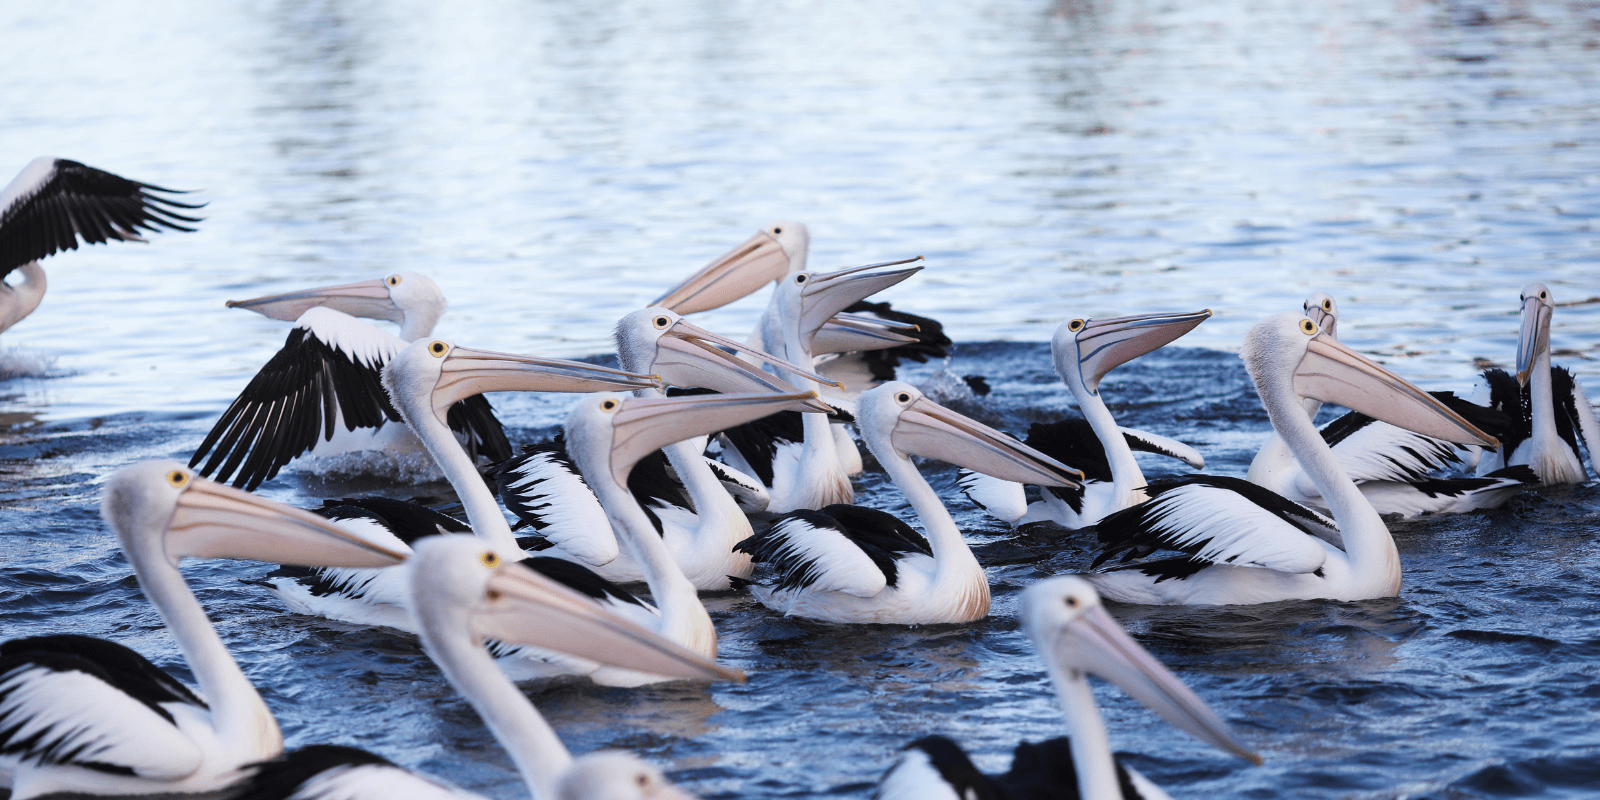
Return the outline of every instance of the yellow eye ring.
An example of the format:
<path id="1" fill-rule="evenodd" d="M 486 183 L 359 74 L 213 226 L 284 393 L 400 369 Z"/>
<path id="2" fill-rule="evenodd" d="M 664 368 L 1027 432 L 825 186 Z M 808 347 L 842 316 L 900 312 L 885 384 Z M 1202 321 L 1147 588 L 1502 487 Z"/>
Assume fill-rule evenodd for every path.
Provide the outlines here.
<path id="1" fill-rule="evenodd" d="M 496 553 L 492 551 L 484 551 L 479 558 L 484 567 L 493 568 L 500 566 L 501 562 L 501 557 Z"/>
<path id="2" fill-rule="evenodd" d="M 190 478 L 189 474 L 181 470 L 172 470 L 164 477 L 171 487 L 178 488 L 182 488 L 189 482 Z"/>
<path id="3" fill-rule="evenodd" d="M 901 392 L 896 395 L 896 401 L 902 404 L 905 404 L 911 402 L 911 395 L 906 392 Z"/>
<path id="4" fill-rule="evenodd" d="M 1323 309 L 1331 312 L 1332 308 L 1332 303 L 1331 299 L 1324 299 L 1321 304 Z"/>
<path id="5" fill-rule="evenodd" d="M 436 340 L 429 344 L 428 350 L 434 357 L 443 357 L 451 347 L 446 343 L 440 340 Z"/>
<path id="6" fill-rule="evenodd" d="M 396 286 L 400 284 L 402 280 L 401 276 L 397 275 L 392 275 L 387 277 L 385 281 L 388 286 Z"/>
<path id="7" fill-rule="evenodd" d="M 670 325 L 671 320 L 663 315 L 655 318 L 653 322 L 654 326 L 658 329 L 664 329 Z"/>
<path id="8" fill-rule="evenodd" d="M 1318 331 L 1318 327 L 1315 323 L 1308 319 L 1303 319 L 1300 324 L 1300 328 L 1305 335 L 1315 335 Z"/>
<path id="9" fill-rule="evenodd" d="M 604 399 L 601 404 L 601 410 L 609 412 L 613 411 L 618 408 L 619 404 L 615 399 Z"/>
<path id="10" fill-rule="evenodd" d="M 1085 325 L 1085 320 L 1081 319 L 1074 319 L 1068 323 L 1068 328 L 1069 332 L 1077 332 L 1083 329 Z"/>

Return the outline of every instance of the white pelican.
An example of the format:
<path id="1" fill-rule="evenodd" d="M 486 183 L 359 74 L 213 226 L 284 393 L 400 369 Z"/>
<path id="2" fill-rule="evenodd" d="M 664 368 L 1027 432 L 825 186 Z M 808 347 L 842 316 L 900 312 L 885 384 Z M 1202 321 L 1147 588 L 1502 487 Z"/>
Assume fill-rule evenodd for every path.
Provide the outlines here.
<path id="1" fill-rule="evenodd" d="M 1131 637 L 1106 612 L 1092 586 L 1075 576 L 1058 576 L 1037 582 L 1022 592 L 1022 626 L 1041 657 L 1064 710 L 1069 736 L 1034 744 L 1025 742 L 1017 746 L 1009 773 L 993 777 L 980 774 L 960 747 L 948 738 L 936 735 L 914 741 L 882 780 L 874 800 L 963 800 L 1007 797 L 1100 800 L 1155 800 L 1169 797 L 1144 776 L 1114 760 L 1105 726 L 1086 676 L 1091 673 L 1109 681 L 1174 725 L 1204 742 L 1258 765 L 1262 759 L 1237 740 L 1225 722 Z M 1061 785 L 1061 780 L 1075 778 L 1075 785 Z"/>
<path id="2" fill-rule="evenodd" d="M 1526 486 L 1537 483 L 1537 477 L 1526 469 L 1510 469 L 1477 478 L 1436 478 L 1437 471 L 1464 468 L 1466 447 L 1406 430 L 1352 411 L 1322 427 L 1321 434 L 1344 470 L 1380 514 L 1410 517 L 1431 513 L 1456 513 L 1499 507 Z M 1253 459 L 1246 479 L 1299 504 L 1326 511 L 1327 505 L 1280 435 L 1274 433 Z M 1504 438 L 1509 420 L 1505 415 L 1458 398 L 1452 392 L 1430 392 L 1436 398 L 1488 434 Z M 1335 338 L 1339 306 L 1328 293 L 1318 291 L 1304 302 L 1305 315 L 1322 328 L 1324 337 Z M 1314 419 L 1322 403 L 1309 397 L 1302 402 L 1308 417 Z"/>
<path id="3" fill-rule="evenodd" d="M 379 453 L 403 474 L 413 468 L 408 459 L 425 460 L 418 441 L 404 425 L 381 388 L 381 369 L 405 344 L 428 336 L 448 305 L 437 285 L 426 276 L 406 271 L 377 279 L 226 303 L 275 319 L 295 322 L 282 348 L 268 361 L 214 425 L 189 462 L 202 473 L 252 491 L 286 465 L 307 453 L 323 458 L 359 452 L 364 464 Z M 475 394 L 449 410 L 448 422 L 472 455 L 496 463 L 512 456 L 511 447 L 486 398 Z M 384 319 L 401 325 L 398 337 L 358 318 Z"/>
<path id="4" fill-rule="evenodd" d="M 764 482 L 770 497 L 769 510 L 778 513 L 850 502 L 855 495 L 848 476 L 859 469 L 860 460 L 850 436 L 823 416 L 786 414 L 723 432 L 722 458 L 735 468 Z M 921 265 L 877 272 L 868 271 L 905 262 L 857 267 L 824 274 L 797 272 L 780 282 L 770 306 L 777 313 L 763 319 L 767 329 L 762 341 L 779 341 L 781 348 L 767 351 L 803 369 L 813 369 L 813 340 L 822 325 L 844 307 L 898 283 L 921 270 Z"/>
<path id="5" fill-rule="evenodd" d="M 986 575 L 941 501 L 910 459 L 914 456 L 934 458 L 1008 480 L 1043 486 L 1074 487 L 1083 474 L 993 429 L 934 403 L 909 384 L 891 381 L 860 395 L 857 419 L 865 443 L 914 509 L 926 532 L 925 538 L 889 513 L 842 504 L 786 515 L 767 530 L 740 544 L 739 548 L 770 568 L 771 576 L 750 586 L 753 595 L 766 606 L 785 614 L 839 622 L 915 624 L 973 621 L 988 614 L 990 595 Z"/>
<path id="6" fill-rule="evenodd" d="M 724 425 L 739 424 L 785 409 L 813 409 L 817 396 L 811 392 L 784 394 L 718 394 L 671 398 L 626 396 L 607 392 L 580 399 L 568 416 L 565 431 L 570 456 L 597 497 L 625 549 L 639 565 L 661 614 L 651 630 L 708 658 L 716 656 L 716 632 L 694 586 L 675 563 L 669 549 L 627 487 L 628 474 L 639 459 L 674 442 L 708 433 Z"/>
<path id="7" fill-rule="evenodd" d="M 630 476 L 627 484 L 682 571 L 699 590 L 726 590 L 732 578 L 748 578 L 752 567 L 747 555 L 733 551 L 733 546 L 752 534 L 751 524 L 726 486 L 735 480 L 736 470 L 708 461 L 692 443 L 681 440 L 643 458 Z M 625 550 L 619 551 L 616 536 L 598 499 L 589 491 L 561 441 L 531 446 L 498 470 L 494 478 L 506 507 L 540 532 L 533 546 L 539 554 L 580 562 L 613 582 L 643 581 L 643 567 Z M 724 393 L 754 392 L 791 393 L 798 390 L 720 348 L 726 348 L 788 372 L 821 381 L 820 377 L 746 346 L 704 330 L 664 308 L 649 308 L 628 314 L 618 322 L 615 334 L 621 368 L 632 372 L 657 374 L 673 385 L 705 388 Z M 641 396 L 662 396 L 658 389 L 640 389 Z M 766 492 L 759 484 L 744 489 Z M 829 409 L 818 400 L 816 410 Z"/>
<path id="8" fill-rule="evenodd" d="M 687 800 L 688 796 L 671 785 L 655 766 L 618 752 L 592 754 L 575 760 L 543 717 L 497 665 L 485 647 L 486 639 L 561 652 L 619 669 L 636 670 L 678 679 L 743 679 L 739 672 L 728 670 L 603 609 L 584 596 L 520 564 L 506 562 L 497 550 L 472 537 L 433 535 L 418 542 L 407 576 L 423 647 L 456 690 L 467 699 L 514 761 L 532 797 L 578 800 Z M 461 800 L 480 797 L 400 768 L 380 757 L 349 747 L 314 745 L 257 766 L 232 800 L 273 800 L 327 798 L 346 800 Z"/>
<path id="9" fill-rule="evenodd" d="M 1239 478 L 1197 475 L 1150 483 L 1146 490 L 1152 499 L 1104 518 L 1097 527 L 1104 548 L 1095 565 L 1124 552 L 1130 557 L 1149 548 L 1177 550 L 1187 557 L 1145 562 L 1086 576 L 1105 597 L 1122 602 L 1153 604 L 1249 604 L 1298 599 L 1354 600 L 1396 596 L 1401 586 L 1401 568 L 1395 544 L 1379 515 L 1351 481 L 1306 414 L 1301 401 L 1306 398 L 1335 403 L 1419 433 L 1459 443 L 1493 446 L 1498 443 L 1428 394 L 1324 334 L 1315 322 L 1299 313 L 1287 312 L 1268 317 L 1247 332 L 1241 356 L 1273 425 L 1310 476 L 1332 511 L 1333 520 Z"/>
<path id="10" fill-rule="evenodd" d="M 187 204 L 160 195 L 186 193 L 130 180 L 71 160 L 43 157 L 31 161 L 0 193 L 0 333 L 8 329 L 37 309 L 47 288 L 46 277 L 38 261 L 58 252 L 77 249 L 79 236 L 87 243 L 97 244 L 115 240 L 144 242 L 141 232 L 156 232 L 163 229 L 190 232 L 196 230 L 183 224 L 201 221 L 176 211 L 201 208 L 204 204 Z M 18 284 L 6 284 L 3 279 L 15 270 L 23 277 Z"/>
<path id="11" fill-rule="evenodd" d="M 177 567 L 183 558 L 226 558 L 274 561 L 289 564 L 372 567 L 395 563 L 403 555 L 348 533 L 317 516 L 200 479 L 177 463 L 156 461 L 124 468 L 110 478 L 102 504 L 102 515 L 115 533 L 141 587 L 171 632 L 200 687 L 198 694 L 131 650 L 113 642 L 73 634 L 16 639 L 0 645 L 0 775 L 16 800 L 66 792 L 105 795 L 194 793 L 220 789 L 240 779 L 240 767 L 280 753 L 283 741 L 277 725 L 262 699 L 231 656 Z"/>
<path id="12" fill-rule="evenodd" d="M 1483 399 L 1512 417 L 1513 425 L 1499 453 L 1485 453 L 1478 465 L 1479 474 L 1497 469 L 1503 464 L 1526 465 L 1546 484 L 1581 483 L 1588 479 L 1579 449 L 1580 438 L 1589 455 L 1589 464 L 1600 476 L 1600 424 L 1586 394 L 1568 369 L 1550 366 L 1550 326 L 1555 302 L 1547 285 L 1536 282 L 1526 285 L 1521 292 L 1521 317 L 1515 379 L 1500 370 L 1488 370 L 1482 375 L 1488 384 L 1488 397 Z"/>
<path id="13" fill-rule="evenodd" d="M 1183 314 L 1150 314 L 1104 319 L 1073 319 L 1057 327 L 1051 347 L 1055 369 L 1075 399 L 1085 419 L 1032 424 L 1026 444 L 1085 472 L 1082 489 L 1045 489 L 1041 500 L 1028 505 L 1021 485 L 966 471 L 959 480 L 968 497 L 993 515 L 1013 525 L 1049 519 L 1070 529 L 1091 525 L 1109 513 L 1143 501 L 1145 479 L 1132 453 L 1133 448 L 1177 458 L 1196 468 L 1204 468 L 1204 458 L 1190 446 L 1166 438 L 1118 427 L 1099 393 L 1099 383 L 1113 368 L 1170 343 L 1212 316 L 1209 310 Z"/>

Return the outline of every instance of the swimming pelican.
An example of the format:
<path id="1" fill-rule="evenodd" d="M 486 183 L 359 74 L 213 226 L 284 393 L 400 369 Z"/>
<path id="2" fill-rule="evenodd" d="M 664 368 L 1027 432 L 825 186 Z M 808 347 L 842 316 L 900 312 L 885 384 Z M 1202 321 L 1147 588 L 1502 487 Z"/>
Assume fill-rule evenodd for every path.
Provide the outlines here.
<path id="1" fill-rule="evenodd" d="M 11 640 L 0 646 L 0 781 L 8 777 L 12 800 L 66 792 L 105 795 L 197 793 L 219 789 L 240 779 L 239 768 L 281 752 L 279 726 L 226 647 L 177 567 L 183 558 L 224 558 L 274 561 L 287 564 L 371 567 L 394 564 L 403 555 L 350 534 L 311 513 L 274 503 L 198 478 L 175 462 L 153 461 L 124 468 L 111 477 L 101 506 L 102 515 L 115 533 L 141 587 L 169 629 L 199 685 L 198 694 L 133 651 L 114 642 L 71 634 Z"/>
<path id="2" fill-rule="evenodd" d="M 1515 379 L 1498 369 L 1483 372 L 1489 397 L 1478 396 L 1512 417 L 1513 425 L 1499 453 L 1485 453 L 1478 466 L 1479 474 L 1493 471 L 1503 464 L 1526 465 L 1546 484 L 1580 483 L 1588 479 L 1579 450 L 1579 439 L 1588 452 L 1591 466 L 1600 476 L 1600 424 L 1586 394 L 1568 369 L 1550 365 L 1550 326 L 1555 304 L 1549 287 L 1536 281 L 1525 286 L 1520 294 L 1521 316 Z"/>
<path id="3" fill-rule="evenodd" d="M 859 466 L 860 459 L 849 436 L 823 416 L 787 414 L 723 433 L 722 458 L 738 470 L 762 480 L 770 496 L 769 510 L 778 513 L 850 502 L 855 495 L 849 480 L 852 466 Z M 782 348 L 767 351 L 805 370 L 813 369 L 813 340 L 821 326 L 842 308 L 900 282 L 923 269 L 919 266 L 873 272 L 869 270 L 905 262 L 861 266 L 825 274 L 798 272 L 781 281 L 770 306 L 778 313 L 764 319 L 768 327 L 762 341 L 780 341 Z"/>
<path id="4" fill-rule="evenodd" d="M 1061 461 L 1081 468 L 1087 476 L 1081 489 L 1044 489 L 1041 500 L 1028 505 L 1021 485 L 970 472 L 963 472 L 960 482 L 967 496 L 991 514 L 1013 525 L 1048 520 L 1073 529 L 1094 524 L 1107 514 L 1143 501 L 1145 479 L 1131 452 L 1135 449 L 1176 457 L 1197 468 L 1204 468 L 1204 458 L 1193 448 L 1170 439 L 1117 426 L 1099 393 L 1099 383 L 1113 368 L 1170 343 L 1212 316 L 1210 310 L 1184 314 L 1151 314 L 1104 319 L 1073 319 L 1059 326 L 1052 340 L 1053 365 L 1085 417 L 1032 425 L 1025 443 Z"/>
<path id="5" fill-rule="evenodd" d="M 814 409 L 816 394 L 810 392 L 783 394 L 715 394 L 672 398 L 627 396 L 606 392 L 581 399 L 569 414 L 565 428 L 569 452 L 584 479 L 598 498 L 619 539 L 642 571 L 661 615 L 653 631 L 709 658 L 716 655 L 716 632 L 693 584 L 678 567 L 661 536 L 627 488 L 628 475 L 639 459 L 674 442 L 708 433 L 722 426 L 739 424 L 785 409 Z"/>
<path id="6" fill-rule="evenodd" d="M 1198 475 L 1149 483 L 1150 500 L 1107 516 L 1097 527 L 1105 548 L 1094 564 L 1125 552 L 1129 557 L 1150 548 L 1177 550 L 1187 557 L 1137 563 L 1086 577 L 1105 597 L 1122 602 L 1153 604 L 1247 604 L 1299 599 L 1354 600 L 1395 596 L 1401 586 L 1401 569 L 1395 543 L 1377 512 L 1350 480 L 1304 411 L 1304 398 L 1335 403 L 1416 432 L 1458 443 L 1493 446 L 1498 443 L 1428 394 L 1328 336 L 1308 317 L 1291 311 L 1267 317 L 1247 332 L 1241 356 L 1273 425 L 1330 505 L 1333 520 L 1241 479 Z"/>
<path id="7" fill-rule="evenodd" d="M 422 456 L 419 442 L 402 421 L 380 386 L 383 366 L 407 343 L 429 336 L 448 304 L 438 286 L 426 276 L 406 271 L 377 279 L 226 303 L 295 324 L 282 348 L 267 362 L 215 424 L 189 462 L 202 473 L 251 491 L 274 476 L 286 465 L 307 453 L 324 458 L 349 453 L 380 454 L 403 467 L 408 455 Z M 512 456 L 511 447 L 486 398 L 474 394 L 450 409 L 447 420 L 473 457 L 496 463 Z M 398 337 L 358 318 L 387 320 L 401 325 Z"/>
<path id="8" fill-rule="evenodd" d="M 1074 487 L 1083 474 L 1005 435 L 931 401 L 909 383 L 888 382 L 859 396 L 857 419 L 864 441 L 915 511 L 926 532 L 926 538 L 885 512 L 841 504 L 786 515 L 765 531 L 739 545 L 759 564 L 769 565 L 771 576 L 750 586 L 753 595 L 765 605 L 784 614 L 840 622 L 916 624 L 973 621 L 988 614 L 990 595 L 986 575 L 941 501 L 910 459 L 914 456 L 938 459 L 1008 480 L 1043 486 Z"/>
<path id="9" fill-rule="evenodd" d="M 1504 470 L 1493 475 L 1469 478 L 1436 478 L 1438 471 L 1464 467 L 1466 447 L 1402 429 L 1353 410 L 1322 427 L 1321 434 L 1344 470 L 1380 514 L 1410 517 L 1431 513 L 1456 513 L 1499 507 L 1526 486 L 1537 483 L 1537 477 L 1525 469 Z M 1253 459 L 1246 479 L 1296 503 L 1324 510 L 1328 508 L 1314 484 L 1279 434 L 1274 433 Z M 1488 434 L 1503 438 L 1510 420 L 1503 414 L 1456 397 L 1452 392 L 1430 392 L 1435 398 Z M 1330 294 L 1318 291 L 1304 302 L 1305 315 L 1322 328 L 1324 337 L 1336 338 L 1337 304 Z M 1302 403 L 1309 418 L 1314 419 L 1322 402 L 1307 397 Z"/>
<path id="10" fill-rule="evenodd" d="M 821 364 L 819 370 L 832 379 L 846 381 L 845 395 L 849 397 L 892 378 L 902 358 L 924 362 L 931 358 L 945 358 L 952 343 L 943 333 L 940 323 L 924 317 L 893 311 L 888 303 L 869 303 L 863 299 L 846 306 L 836 319 L 827 321 L 818 333 L 819 345 L 813 352 L 817 355 L 835 354 Z M 810 234 L 803 223 L 778 220 L 665 293 L 650 305 L 669 308 L 683 315 L 717 308 L 757 292 L 764 286 L 807 270 Z M 766 338 L 770 320 L 778 314 L 770 303 L 750 342 L 766 352 L 780 353 L 781 339 Z"/>
<path id="11" fill-rule="evenodd" d="M 186 204 L 161 195 L 186 193 L 130 180 L 71 160 L 43 157 L 31 161 L 0 193 L 0 333 L 10 328 L 38 308 L 48 285 L 38 261 L 61 251 L 77 249 L 79 237 L 91 245 L 115 240 L 144 242 L 141 233 L 168 230 L 192 232 L 196 229 L 183 224 L 201 221 L 176 211 L 198 209 L 204 204 Z M 16 285 L 5 283 L 4 278 L 15 270 L 23 279 Z"/>
<path id="12" fill-rule="evenodd" d="M 726 590 L 732 578 L 747 578 L 752 570 L 748 555 L 733 551 L 733 546 L 752 534 L 750 522 L 726 487 L 737 471 L 705 459 L 693 443 L 681 440 L 645 457 L 629 476 L 629 487 L 679 567 L 699 590 Z M 625 550 L 619 551 L 616 536 L 598 499 L 588 489 L 561 441 L 531 446 L 498 470 L 494 480 L 507 507 L 540 533 L 537 553 L 582 563 L 613 582 L 643 581 L 643 567 Z M 749 347 L 704 330 L 665 308 L 648 308 L 628 314 L 618 322 L 615 335 L 621 368 L 632 372 L 657 374 L 675 385 L 706 388 L 723 393 L 792 393 L 798 390 L 721 349 L 727 349 L 797 375 L 819 381 L 820 377 Z M 643 388 L 640 396 L 663 396 L 657 388 Z M 813 408 L 826 411 L 828 405 L 817 401 Z"/>
<path id="13" fill-rule="evenodd" d="M 661 675 L 673 679 L 725 680 L 743 677 L 597 606 L 592 600 L 520 564 L 507 562 L 497 550 L 470 536 L 430 536 L 418 542 L 406 576 L 423 646 L 455 689 L 467 699 L 511 757 L 532 797 L 579 800 L 684 799 L 689 797 L 671 785 L 656 767 L 625 753 L 595 753 L 575 760 L 545 719 L 496 664 L 485 645 L 487 640 L 558 651 L 615 668 Z M 400 768 L 380 757 L 350 747 L 319 746 L 300 749 L 258 766 L 233 800 L 283 800 L 287 798 L 339 798 L 343 800 L 462 800 L 480 797 Z"/>
<path id="14" fill-rule="evenodd" d="M 1178 728 L 1215 747 L 1259 765 L 1261 758 L 1237 740 L 1225 722 L 1131 637 L 1106 612 L 1092 586 L 1075 576 L 1058 576 L 1037 582 L 1022 592 L 1022 625 L 1040 656 L 1064 709 L 1069 735 L 1037 744 L 1024 742 L 1017 747 L 1009 773 L 992 777 L 980 774 L 958 744 L 943 736 L 929 736 L 912 743 L 882 780 L 874 800 L 968 800 L 972 798 L 1030 798 L 1152 800 L 1168 796 L 1145 777 L 1116 760 L 1086 675 L 1091 673 L 1109 681 Z"/>

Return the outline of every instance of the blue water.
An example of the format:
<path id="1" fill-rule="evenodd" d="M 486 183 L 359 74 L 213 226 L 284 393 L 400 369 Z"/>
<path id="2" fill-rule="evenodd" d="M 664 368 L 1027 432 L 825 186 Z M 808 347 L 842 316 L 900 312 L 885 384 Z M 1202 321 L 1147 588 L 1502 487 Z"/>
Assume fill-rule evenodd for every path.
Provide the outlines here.
<path id="1" fill-rule="evenodd" d="M 438 333 L 470 346 L 558 355 L 602 354 L 612 322 L 775 218 L 806 221 L 818 269 L 924 254 L 930 267 L 887 298 L 942 320 L 961 346 L 948 369 L 990 378 L 990 397 L 946 399 L 984 420 L 1014 430 L 1067 407 L 1041 343 L 1067 317 L 1210 307 L 1218 314 L 1179 344 L 1114 372 L 1105 389 L 1119 420 L 1195 443 L 1218 472 L 1242 474 L 1267 425 L 1232 351 L 1252 322 L 1324 288 L 1342 301 L 1341 338 L 1430 388 L 1464 388 L 1477 366 L 1514 357 L 1518 288 L 1543 279 L 1559 301 L 1551 342 L 1595 397 L 1600 382 L 1600 238 L 1600 3 L 1019 2 L 507 3 L 324 2 L 12 4 L 0 10 L 0 178 L 49 153 L 197 194 L 209 204 L 201 232 L 55 257 L 44 307 L 0 339 L 0 363 L 26 372 L 0 386 L 0 636 L 73 629 L 122 641 L 183 670 L 97 515 L 99 486 L 114 469 L 141 458 L 185 457 L 285 334 L 282 325 L 222 307 L 223 300 L 410 270 L 430 274 L 454 303 Z M 1592 484 L 1534 493 L 1495 513 L 1396 525 L 1407 581 L 1398 600 L 1231 609 L 1112 609 L 1140 640 L 1239 727 L 1268 762 L 1255 768 L 1205 750 L 1111 689 L 1100 692 L 1115 746 L 1177 797 L 1588 797 L 1600 790 L 1600 584 L 1600 495 Z M 1016 590 L 1040 576 L 1088 566 L 1085 540 L 1024 538 L 990 527 L 955 491 L 953 469 L 925 467 L 992 569 L 994 615 L 975 625 L 863 630 L 780 619 L 739 596 L 711 599 L 729 662 L 751 673 L 748 685 L 623 691 L 571 685 L 534 695 L 574 751 L 625 746 L 661 763 L 704 797 L 863 797 L 903 743 L 934 730 L 957 737 L 994 770 L 1018 740 L 1060 734 L 1059 712 L 1015 621 Z M 196 563 L 187 573 L 293 743 L 351 742 L 497 797 L 520 793 L 505 757 L 408 636 L 290 616 L 241 579 L 267 567 Z M 496 396 L 515 442 L 550 433 L 567 400 Z M 288 472 L 261 493 L 296 505 L 384 485 Z M 759 299 L 696 320 L 726 334 L 749 330 Z M 860 485 L 865 503 L 905 511 L 900 497 L 872 474 Z M 931 364 L 912 377 L 947 387 Z M 442 484 L 389 490 L 441 494 Z"/>

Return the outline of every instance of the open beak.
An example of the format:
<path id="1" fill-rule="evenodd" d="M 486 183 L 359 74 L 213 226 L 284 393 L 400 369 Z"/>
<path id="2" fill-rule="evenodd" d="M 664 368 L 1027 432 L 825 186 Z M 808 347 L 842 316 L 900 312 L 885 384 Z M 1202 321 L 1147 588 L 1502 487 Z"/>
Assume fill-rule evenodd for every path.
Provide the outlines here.
<path id="1" fill-rule="evenodd" d="M 1100 605 L 1086 609 L 1051 636 L 1049 652 L 1052 669 L 1058 669 L 1057 664 L 1072 663 L 1112 683 L 1178 728 L 1213 746 L 1256 764 L 1261 764 L 1262 758 L 1239 741 L 1227 725 L 1195 694 L 1124 631 Z"/>
<path id="2" fill-rule="evenodd" d="M 1115 367 L 1161 347 L 1180 337 L 1210 317 L 1213 313 L 1208 309 L 1199 312 L 1176 314 L 1152 314 L 1103 319 L 1089 319 L 1075 335 L 1079 349 L 1079 371 L 1084 384 L 1091 393 L 1098 393 L 1098 382 Z"/>
<path id="3" fill-rule="evenodd" d="M 898 332 L 904 330 L 916 331 L 919 327 L 912 323 L 887 320 L 857 314 L 839 313 L 825 323 L 812 339 L 812 351 L 814 355 L 879 350 L 916 342 L 917 338 Z"/>
<path id="4" fill-rule="evenodd" d="M 902 412 L 891 434 L 892 445 L 903 453 L 942 460 L 983 474 L 1018 483 L 1066 488 L 1079 488 L 1084 478 L 1082 473 L 1026 445 L 1012 437 L 937 404 L 921 396 Z"/>
<path id="5" fill-rule="evenodd" d="M 917 258 L 861 266 L 824 274 L 811 274 L 805 286 L 801 288 L 801 306 L 800 331 L 803 339 L 812 337 L 833 317 L 855 303 L 904 280 L 922 269 L 922 265 L 881 272 L 868 272 L 870 270 L 910 263 L 922 259 Z"/>
<path id="6" fill-rule="evenodd" d="M 763 231 L 758 233 L 705 267 L 650 304 L 665 307 L 682 315 L 721 307 L 753 293 L 768 283 L 779 280 L 788 273 L 790 258 L 774 236 Z"/>
<path id="7" fill-rule="evenodd" d="M 476 636 L 553 650 L 616 667 L 677 679 L 744 681 L 744 673 L 720 665 L 597 605 L 592 599 L 514 562 L 496 567 L 488 582 L 485 599 L 473 612 L 472 623 Z"/>
<path id="8" fill-rule="evenodd" d="M 614 430 L 610 468 L 619 485 L 626 485 L 628 473 L 641 458 L 670 444 L 687 439 L 734 427 L 785 410 L 814 411 L 815 394 L 810 392 L 794 392 L 785 394 L 735 394 L 695 395 L 671 398 L 624 398 L 622 406 L 611 419 Z"/>
<path id="9" fill-rule="evenodd" d="M 227 307 L 251 310 L 273 319 L 295 322 L 307 309 L 316 306 L 324 306 L 356 317 L 385 320 L 397 323 L 402 322 L 402 312 L 392 301 L 383 278 L 360 282 L 267 296 L 241 301 L 227 301 Z"/>
<path id="10" fill-rule="evenodd" d="M 1539 300 L 1536 296 L 1529 296 L 1523 302 L 1522 306 L 1516 366 L 1517 370 L 1516 378 L 1523 387 L 1527 386 L 1533 367 L 1540 354 L 1549 351 L 1549 331 L 1553 310 L 1552 306 Z"/>
<path id="11" fill-rule="evenodd" d="M 627 391 L 649 387 L 661 388 L 661 379 L 655 375 L 645 375 L 597 365 L 563 359 L 519 355 L 466 348 L 456 346 L 446 356 L 432 398 L 434 411 L 442 420 L 445 412 L 454 403 L 473 395 L 498 391 L 567 392 Z"/>
<path id="12" fill-rule="evenodd" d="M 246 559 L 290 565 L 322 567 L 375 568 L 390 566 L 406 559 L 407 554 L 370 541 L 308 511 L 281 504 L 192 475 L 187 486 L 179 496 L 165 536 L 168 557 L 174 564 L 184 557 Z"/>
<path id="13" fill-rule="evenodd" d="M 716 334 L 680 319 L 656 339 L 656 356 L 650 368 L 669 384 L 682 387 L 706 388 L 725 393 L 798 393 L 798 389 L 729 352 L 742 353 L 757 361 L 822 384 L 842 388 L 838 383 L 779 359 L 760 350 Z M 825 413 L 833 409 L 817 399 L 813 409 Z"/>
<path id="14" fill-rule="evenodd" d="M 1423 390 L 1323 333 L 1311 337 L 1307 350 L 1294 374 L 1295 391 L 1301 396 L 1336 404 L 1417 433 L 1457 443 L 1497 448 L 1499 443 Z"/>

